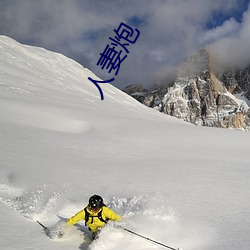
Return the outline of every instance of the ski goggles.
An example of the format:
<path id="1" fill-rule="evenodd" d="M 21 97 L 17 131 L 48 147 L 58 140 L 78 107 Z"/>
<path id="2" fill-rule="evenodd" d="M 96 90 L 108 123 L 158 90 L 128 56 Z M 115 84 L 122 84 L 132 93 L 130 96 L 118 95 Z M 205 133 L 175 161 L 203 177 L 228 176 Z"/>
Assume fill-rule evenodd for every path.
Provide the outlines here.
<path id="1" fill-rule="evenodd" d="M 100 208 L 96 206 L 90 205 L 89 207 L 91 211 L 96 212 L 100 210 L 102 208 Z"/>

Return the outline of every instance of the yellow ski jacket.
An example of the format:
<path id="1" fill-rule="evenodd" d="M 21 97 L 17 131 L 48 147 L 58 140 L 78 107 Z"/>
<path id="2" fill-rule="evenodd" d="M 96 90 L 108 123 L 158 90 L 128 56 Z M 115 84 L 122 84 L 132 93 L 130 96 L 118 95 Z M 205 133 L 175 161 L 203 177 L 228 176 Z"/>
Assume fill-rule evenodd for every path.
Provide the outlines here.
<path id="1" fill-rule="evenodd" d="M 103 206 L 99 211 L 95 212 L 91 211 L 88 207 L 85 208 L 89 214 L 89 216 L 88 221 L 85 221 L 86 224 L 92 233 L 95 233 L 107 223 L 103 222 L 109 220 L 121 222 L 121 217 L 112 210 L 109 208 L 105 206 Z M 67 224 L 69 224 L 73 225 L 80 221 L 81 220 L 85 220 L 85 210 L 83 209 L 73 216 L 67 221 Z M 104 221 L 100 220 L 98 217 L 98 213 L 99 215 L 101 210 L 101 218 L 104 220 Z"/>

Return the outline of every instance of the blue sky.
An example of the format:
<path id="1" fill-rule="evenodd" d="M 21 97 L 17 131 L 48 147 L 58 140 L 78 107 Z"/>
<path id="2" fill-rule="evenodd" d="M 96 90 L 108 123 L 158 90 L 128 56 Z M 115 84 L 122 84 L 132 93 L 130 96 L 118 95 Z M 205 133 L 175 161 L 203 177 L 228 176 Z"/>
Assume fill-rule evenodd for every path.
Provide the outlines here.
<path id="1" fill-rule="evenodd" d="M 211 15 L 211 17 L 208 21 L 206 25 L 206 28 L 209 29 L 215 28 L 218 26 L 222 26 L 225 21 L 233 17 L 237 22 L 241 23 L 244 12 L 246 12 L 248 8 L 249 2 L 249 0 L 242 0 L 238 1 L 237 7 L 232 9 L 228 14 L 227 12 L 225 13 L 224 14 L 223 9 L 214 11 Z"/>
<path id="2" fill-rule="evenodd" d="M 250 63 L 249 53 L 250 49 L 250 19 L 249 0 L 141 0 L 46 0 L 42 1 L 24 0 L 0 0 L 0 34 L 9 36 L 20 42 L 43 47 L 66 55 L 76 60 L 105 80 L 111 79 L 114 75 L 102 69 L 97 64 L 101 54 L 110 42 L 109 37 L 115 37 L 114 30 L 123 22 L 140 31 L 140 36 L 135 44 L 129 46 L 129 53 L 126 59 L 122 62 L 119 73 L 115 78 L 114 85 L 120 88 L 132 83 L 141 83 L 148 87 L 152 86 L 155 82 L 167 81 L 173 70 L 183 59 L 202 48 L 209 48 L 216 57 L 216 60 L 226 65 L 230 64 L 245 65 Z"/>

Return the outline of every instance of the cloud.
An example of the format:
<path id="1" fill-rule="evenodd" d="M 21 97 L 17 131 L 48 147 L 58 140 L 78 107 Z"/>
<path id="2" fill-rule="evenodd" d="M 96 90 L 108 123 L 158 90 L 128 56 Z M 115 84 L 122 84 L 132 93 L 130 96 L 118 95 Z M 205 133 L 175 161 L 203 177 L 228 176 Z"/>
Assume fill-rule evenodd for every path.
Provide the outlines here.
<path id="1" fill-rule="evenodd" d="M 210 50 L 213 54 L 214 57 L 218 64 L 222 64 L 226 67 L 244 67 L 250 64 L 250 55 L 249 57 L 250 45 L 249 41 L 250 39 L 250 9 L 244 13 L 241 23 L 238 23 L 238 27 L 224 37 L 220 39 L 215 40 L 214 42 L 210 44 Z M 226 28 L 226 24 L 220 29 Z"/>
<path id="2" fill-rule="evenodd" d="M 226 61 L 231 60 L 227 58 L 228 51 L 224 48 L 235 48 L 238 44 L 242 45 L 242 55 L 248 47 L 247 38 L 249 41 L 249 13 L 246 12 L 241 23 L 232 14 L 241 7 L 238 0 L 199 0 L 153 0 L 71 0 L 49 0 L 39 1 L 27 0 L 17 1 L 1 0 L 0 5 L 0 33 L 7 35 L 21 42 L 44 47 L 64 54 L 78 61 L 90 69 L 99 76 L 106 80 L 114 76 L 96 65 L 101 53 L 110 42 L 109 37 L 115 37 L 114 31 L 122 21 L 140 30 L 140 36 L 135 44 L 129 45 L 129 55 L 122 63 L 114 84 L 121 88 L 131 83 L 141 83 L 148 87 L 156 81 L 166 79 L 172 68 L 189 55 L 201 48 L 212 45 L 213 51 Z M 228 18 L 218 25 L 214 19 L 216 13 Z M 215 22 L 213 29 L 208 29 L 206 24 Z"/>
<path id="3" fill-rule="evenodd" d="M 240 25 L 233 17 L 228 20 L 225 21 L 222 25 L 212 29 L 204 31 L 204 33 L 201 37 L 200 42 L 202 44 L 210 44 L 214 42 L 218 41 L 226 37 L 230 36 L 238 31 L 240 27 Z"/>

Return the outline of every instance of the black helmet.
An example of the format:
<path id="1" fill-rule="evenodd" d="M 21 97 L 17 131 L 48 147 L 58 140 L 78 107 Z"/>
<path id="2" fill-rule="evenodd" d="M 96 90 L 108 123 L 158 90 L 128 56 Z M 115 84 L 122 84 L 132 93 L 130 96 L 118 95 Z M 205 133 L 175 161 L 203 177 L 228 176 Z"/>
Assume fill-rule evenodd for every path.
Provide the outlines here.
<path id="1" fill-rule="evenodd" d="M 94 196 L 91 196 L 89 200 L 89 204 L 90 208 L 94 210 L 98 210 L 104 206 L 103 200 L 101 196 L 97 195 L 92 195 Z"/>

